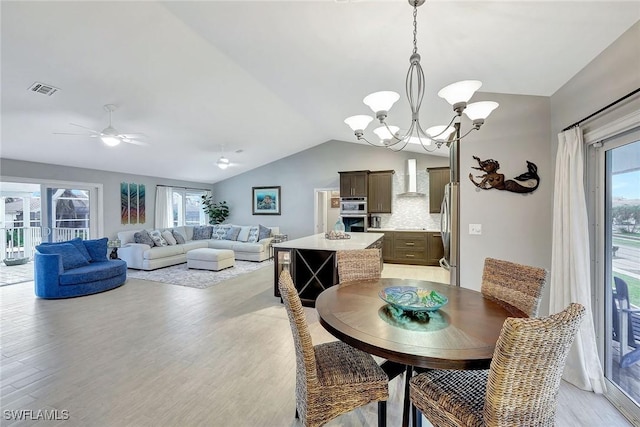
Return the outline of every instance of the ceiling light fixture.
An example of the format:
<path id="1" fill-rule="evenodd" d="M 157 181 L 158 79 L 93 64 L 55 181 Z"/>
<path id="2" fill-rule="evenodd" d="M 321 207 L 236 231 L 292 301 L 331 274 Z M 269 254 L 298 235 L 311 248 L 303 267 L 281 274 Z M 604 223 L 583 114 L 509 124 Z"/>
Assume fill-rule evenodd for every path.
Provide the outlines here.
<path id="1" fill-rule="evenodd" d="M 218 159 L 217 164 L 217 165 L 220 169 L 224 170 L 228 168 L 229 164 L 229 160 L 223 156 L 222 156 Z"/>
<path id="2" fill-rule="evenodd" d="M 222 170 L 224 170 L 228 168 L 230 164 L 230 160 L 223 156 L 224 151 L 224 147 L 225 146 L 221 145 L 221 156 L 216 163 L 218 167 Z"/>
<path id="3" fill-rule="evenodd" d="M 482 83 L 476 80 L 465 80 L 447 86 L 439 91 L 438 95 L 452 105 L 455 114 L 448 125 L 431 127 L 425 130 L 421 127 L 419 117 L 420 109 L 424 95 L 424 84 L 425 78 L 423 70 L 420 64 L 420 56 L 417 51 L 417 7 L 425 3 L 425 0 L 407 0 L 413 8 L 413 51 L 411 56 L 405 84 L 407 97 L 411 108 L 412 116 L 411 124 L 408 130 L 400 132 L 398 126 L 391 126 L 386 123 L 387 114 L 393 105 L 400 97 L 398 93 L 391 91 L 374 92 L 362 100 L 374 113 L 382 126 L 373 131 L 380 139 L 380 144 L 372 143 L 364 137 L 364 131 L 373 118 L 367 115 L 358 115 L 349 117 L 343 121 L 353 130 L 358 140 L 363 140 L 372 145 L 380 147 L 386 147 L 398 152 L 410 144 L 419 144 L 427 151 L 431 152 L 439 148 L 444 144 L 448 146 L 453 142 L 462 139 L 474 130 L 479 130 L 488 116 L 499 104 L 492 101 L 485 101 L 468 104 L 474 93 L 481 87 Z M 461 136 L 458 131 L 460 122 L 455 123 L 457 118 L 464 112 L 474 125 L 468 132 Z"/>
<path id="4" fill-rule="evenodd" d="M 105 110 L 109 112 L 109 124 L 107 128 L 103 129 L 100 135 L 100 140 L 108 146 L 113 147 L 118 145 L 121 141 L 118 131 L 112 127 L 112 112 L 116 110 L 116 106 L 111 104 L 104 105 Z"/>

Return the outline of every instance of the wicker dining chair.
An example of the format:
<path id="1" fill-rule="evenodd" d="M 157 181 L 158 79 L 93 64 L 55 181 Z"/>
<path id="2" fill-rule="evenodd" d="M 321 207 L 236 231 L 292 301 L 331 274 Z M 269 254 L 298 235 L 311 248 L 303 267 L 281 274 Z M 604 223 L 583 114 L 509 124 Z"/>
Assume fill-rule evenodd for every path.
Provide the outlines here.
<path id="1" fill-rule="evenodd" d="M 530 317 L 537 316 L 542 297 L 542 292 L 547 280 L 547 271 L 544 269 L 486 257 L 482 278 L 481 293 L 487 297 L 499 303 L 507 309 L 515 308 Z M 516 313 L 510 310 L 515 316 Z"/>
<path id="2" fill-rule="evenodd" d="M 374 279 L 381 277 L 381 256 L 380 249 L 362 249 L 360 250 L 351 250 L 337 251 L 338 274 L 340 283 L 350 282 L 355 280 Z"/>
<path id="3" fill-rule="evenodd" d="M 410 380 L 410 396 L 414 409 L 418 408 L 434 426 L 554 426 L 556 401 L 566 358 L 585 312 L 584 306 L 573 302 L 562 312 L 543 318 L 507 318 L 501 331 L 489 370 L 464 371 L 436 370 L 417 375 Z"/>
<path id="4" fill-rule="evenodd" d="M 301 301 L 295 288 L 290 273 L 284 269 L 279 278 L 279 289 L 287 311 L 293 335 L 296 354 L 296 417 L 300 417 L 304 425 L 309 427 L 320 426 L 332 419 L 371 402 L 378 402 L 378 427 L 386 427 L 386 401 L 388 397 L 388 376 L 369 354 L 356 349 L 340 341 L 325 343 L 313 346 Z"/>

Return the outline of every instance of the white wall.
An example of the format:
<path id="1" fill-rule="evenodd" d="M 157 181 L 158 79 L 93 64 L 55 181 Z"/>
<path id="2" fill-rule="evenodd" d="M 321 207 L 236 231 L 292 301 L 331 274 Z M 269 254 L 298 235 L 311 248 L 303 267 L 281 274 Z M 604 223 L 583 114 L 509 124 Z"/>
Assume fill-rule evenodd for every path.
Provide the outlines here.
<path id="1" fill-rule="evenodd" d="M 178 181 L 161 178 L 88 169 L 7 159 L 0 159 L 0 168 L 3 177 L 11 177 L 44 180 L 102 184 L 104 193 L 103 197 L 104 207 L 104 237 L 115 238 L 118 231 L 143 228 L 154 229 L 155 207 L 155 194 L 157 185 L 167 185 L 211 190 L 211 185 L 207 184 L 183 181 Z M 120 218 L 120 182 L 144 184 L 146 188 L 146 222 L 141 224 L 122 225 Z"/>
<path id="2" fill-rule="evenodd" d="M 490 257 L 546 268 L 550 267 L 551 224 L 553 173 L 550 164 L 548 131 L 550 127 L 550 113 L 549 98 L 542 97 L 482 93 L 475 95 L 473 101 L 492 100 L 499 102 L 501 106 L 492 113 L 483 127 L 460 142 L 460 189 L 461 209 L 460 220 L 461 236 L 460 259 L 461 265 L 460 272 L 461 286 L 480 290 L 484 259 Z M 469 173 L 480 176 L 481 172 L 471 168 L 478 164 L 473 158 L 474 154 L 483 160 L 494 159 L 500 163 L 499 173 L 505 174 L 505 179 L 511 179 L 527 171 L 526 160 L 536 163 L 541 181 L 538 189 L 526 195 L 497 190 L 481 190 L 475 187 L 468 177 Z M 469 235 L 469 224 L 482 224 L 482 235 Z M 462 129 L 469 129 L 469 124 L 465 121 Z"/>
<path id="3" fill-rule="evenodd" d="M 587 116 L 632 91 L 640 87 L 640 22 L 638 22 L 551 96 L 552 127 L 551 128 L 552 154 L 555 159 L 557 146 L 557 134 L 564 128 Z M 640 108 L 640 95 L 636 95 L 604 113 L 580 125 L 585 133 L 610 121 L 614 120 Z"/>

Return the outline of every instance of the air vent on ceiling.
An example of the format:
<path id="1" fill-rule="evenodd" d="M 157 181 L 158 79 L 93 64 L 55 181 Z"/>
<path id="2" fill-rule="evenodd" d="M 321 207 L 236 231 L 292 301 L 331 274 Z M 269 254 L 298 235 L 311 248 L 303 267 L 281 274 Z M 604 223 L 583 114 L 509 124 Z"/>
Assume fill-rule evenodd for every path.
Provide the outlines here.
<path id="1" fill-rule="evenodd" d="M 35 82 L 29 89 L 30 91 L 50 96 L 59 91 L 59 89 L 50 85 L 38 82 Z"/>

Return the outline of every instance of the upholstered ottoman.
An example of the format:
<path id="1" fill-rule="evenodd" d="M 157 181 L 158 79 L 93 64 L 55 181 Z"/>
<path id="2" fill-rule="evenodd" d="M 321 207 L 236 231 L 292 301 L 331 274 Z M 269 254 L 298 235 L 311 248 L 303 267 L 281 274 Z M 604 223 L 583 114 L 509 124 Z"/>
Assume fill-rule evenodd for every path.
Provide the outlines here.
<path id="1" fill-rule="evenodd" d="M 235 266 L 234 250 L 204 248 L 199 248 L 188 251 L 186 255 L 187 263 L 187 268 L 211 270 L 216 271 Z"/>

